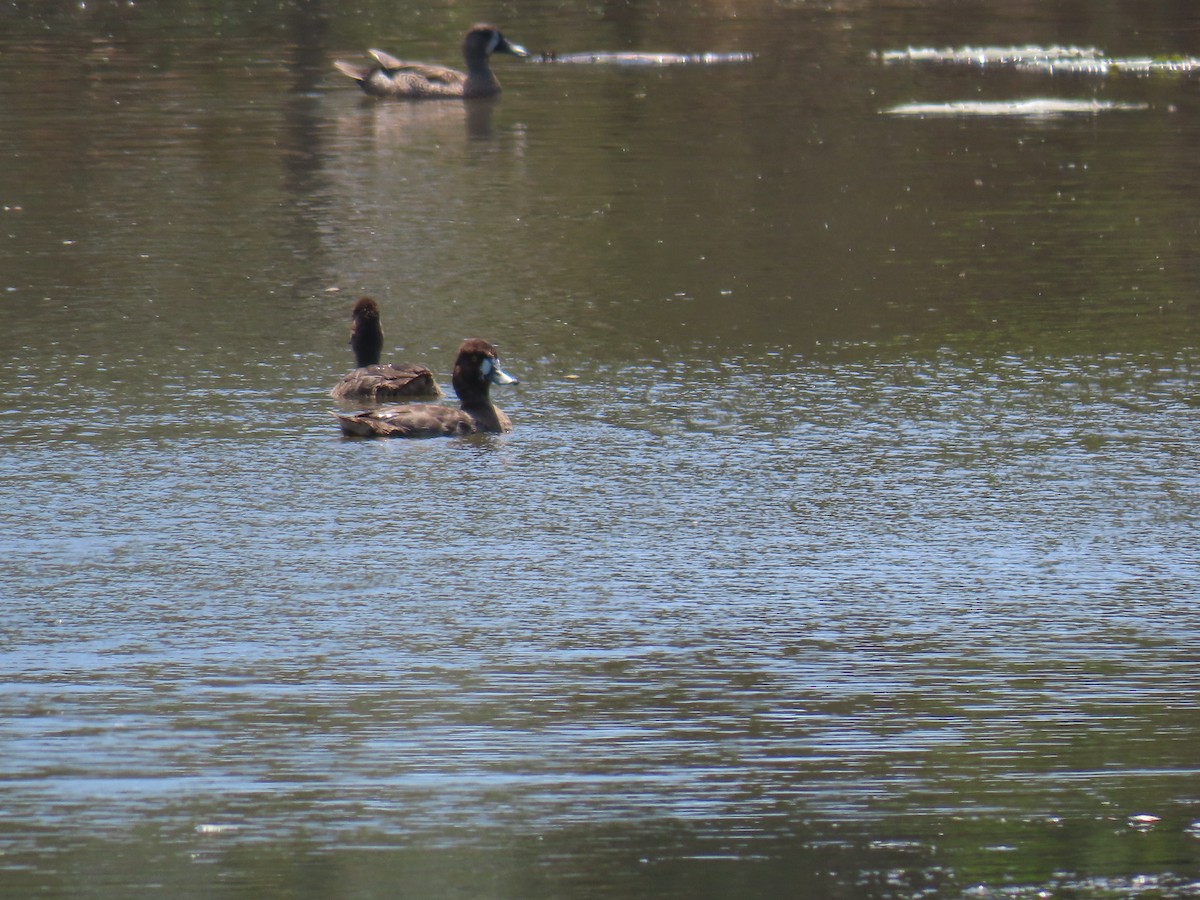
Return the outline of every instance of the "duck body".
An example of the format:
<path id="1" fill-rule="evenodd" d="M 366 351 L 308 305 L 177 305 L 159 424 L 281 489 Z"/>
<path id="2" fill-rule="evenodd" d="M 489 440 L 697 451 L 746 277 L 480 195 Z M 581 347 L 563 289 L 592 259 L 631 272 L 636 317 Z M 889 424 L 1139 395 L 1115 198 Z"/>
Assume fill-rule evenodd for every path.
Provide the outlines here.
<path id="1" fill-rule="evenodd" d="M 342 377 L 330 392 L 333 397 L 342 400 L 377 403 L 383 403 L 406 399 L 442 397 L 442 392 L 430 370 L 424 366 L 410 363 L 392 364 L 380 364 L 383 341 L 383 335 L 378 304 L 371 298 L 363 297 L 354 306 L 350 342 L 356 357 L 356 368 Z"/>
<path id="2" fill-rule="evenodd" d="M 482 430 L 470 414 L 461 409 L 431 404 L 406 404 L 394 406 L 385 406 L 352 414 L 335 413 L 341 424 L 342 431 L 346 436 L 425 438 L 468 435 Z M 510 421 L 506 426 L 494 431 L 512 430 Z"/>
<path id="3" fill-rule="evenodd" d="M 512 423 L 508 416 L 490 401 L 491 384 L 511 384 L 519 382 L 502 370 L 494 347 L 488 342 L 478 339 L 468 339 L 459 348 L 453 375 L 453 386 L 460 400 L 460 408 L 429 404 L 408 404 L 384 406 L 352 414 L 334 413 L 344 434 L 349 436 L 426 438 L 484 433 L 505 433 L 512 430 Z"/>
<path id="4" fill-rule="evenodd" d="M 450 68 L 400 60 L 380 50 L 372 49 L 367 52 L 375 59 L 375 65 L 361 65 L 339 60 L 334 63 L 337 69 L 357 82 L 362 90 L 370 96 L 404 99 L 468 99 L 493 96 L 501 92 L 500 84 L 490 67 L 489 60 L 492 53 L 504 53 L 520 57 L 529 55 L 523 48 L 508 41 L 495 26 L 479 24 L 472 27 L 463 38 L 462 53 L 467 66 L 466 73 Z"/>
<path id="5" fill-rule="evenodd" d="M 398 364 L 382 364 L 357 368 L 343 376 L 330 392 L 333 397 L 340 400 L 386 403 L 402 399 L 434 399 L 444 396 L 431 371 L 423 365 L 402 363 Z"/>

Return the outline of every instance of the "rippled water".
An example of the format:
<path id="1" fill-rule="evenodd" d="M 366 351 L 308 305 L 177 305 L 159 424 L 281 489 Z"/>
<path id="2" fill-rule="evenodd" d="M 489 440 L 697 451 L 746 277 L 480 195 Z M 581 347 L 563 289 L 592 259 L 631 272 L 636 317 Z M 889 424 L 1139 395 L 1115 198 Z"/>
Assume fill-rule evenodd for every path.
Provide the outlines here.
<path id="1" fill-rule="evenodd" d="M 327 63 L 374 45 L 451 62 L 459 10 L 405 30 L 403 9 L 300 6 L 233 14 L 216 3 L 191 3 L 175 19 L 109 8 L 29 20 L 2 44 L 0 102 L 19 125 L 2 134 L 0 584 L 0 895 L 636 897 L 1192 896 L 1200 875 L 1196 604 L 1200 581 L 1196 371 L 1194 81 L 1040 82 L 1008 72 L 931 72 L 878 65 L 871 53 L 902 46 L 1066 41 L 1127 54 L 1195 54 L 1189 19 L 1142 23 L 1145 46 L 1114 46 L 1123 28 L 1061 18 L 1021 4 L 987 25 L 914 4 L 912 18 L 883 9 L 690 10 L 685 21 L 643 4 L 598 13 L 547 4 L 504 12 L 505 33 L 536 50 L 755 53 L 744 67 L 497 66 L 507 93 L 487 107 L 369 105 Z M 343 440 L 329 415 L 328 388 L 347 366 L 348 307 L 361 292 L 382 301 L 390 353 L 448 369 L 456 341 L 471 333 L 496 340 L 521 385 L 494 392 L 517 426 L 510 436 L 422 442 Z M 1047 121 L 886 117 L 898 103 L 1028 99 L 1050 87 L 1064 100 L 1097 97 L 1146 109 Z M 84 45 L 83 77 L 36 76 Z"/>

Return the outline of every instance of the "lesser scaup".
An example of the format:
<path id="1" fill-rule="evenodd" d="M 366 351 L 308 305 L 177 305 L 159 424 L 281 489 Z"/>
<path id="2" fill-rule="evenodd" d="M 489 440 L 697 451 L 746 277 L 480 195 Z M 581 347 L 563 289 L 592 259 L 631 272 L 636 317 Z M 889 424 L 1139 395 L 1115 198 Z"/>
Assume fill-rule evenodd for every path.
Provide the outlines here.
<path id="1" fill-rule="evenodd" d="M 501 370 L 495 347 L 482 339 L 467 339 L 459 349 L 452 377 L 453 386 L 462 406 L 458 409 L 442 405 L 414 404 L 386 406 L 353 414 L 334 413 L 345 435 L 422 438 L 461 435 L 479 432 L 502 433 L 513 430 L 508 416 L 491 402 L 489 393 L 491 384 L 514 384 L 518 381 Z"/>
<path id="2" fill-rule="evenodd" d="M 353 319 L 350 342 L 356 358 L 356 368 L 342 377 L 332 390 L 331 395 L 338 399 L 357 401 L 387 402 L 408 398 L 435 398 L 443 395 L 430 370 L 424 366 L 410 363 L 392 364 L 379 364 L 384 340 L 378 303 L 369 297 L 363 297 L 356 302 L 352 312 Z"/>
<path id="3" fill-rule="evenodd" d="M 404 99 L 473 98 L 493 96 L 501 92 L 500 83 L 490 68 L 489 57 L 494 53 L 504 53 L 521 57 L 529 55 L 523 48 L 508 41 L 495 26 L 479 24 L 472 27 L 465 35 L 462 42 L 462 53 L 467 66 L 466 74 L 450 68 L 403 61 L 377 49 L 367 51 L 376 60 L 376 65 L 360 65 L 339 60 L 334 63 L 337 69 L 357 82 L 363 91 L 372 96 Z"/>

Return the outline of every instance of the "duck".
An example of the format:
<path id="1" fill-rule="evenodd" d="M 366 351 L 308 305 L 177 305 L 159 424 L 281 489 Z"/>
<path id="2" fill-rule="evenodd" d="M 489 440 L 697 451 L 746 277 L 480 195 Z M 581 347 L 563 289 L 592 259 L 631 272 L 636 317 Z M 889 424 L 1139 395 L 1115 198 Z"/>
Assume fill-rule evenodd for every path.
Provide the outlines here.
<path id="1" fill-rule="evenodd" d="M 334 64 L 339 71 L 356 81 L 365 93 L 372 96 L 405 99 L 424 99 L 451 98 L 468 99 L 494 96 L 500 93 L 502 87 L 488 64 L 492 53 L 504 53 L 520 57 L 528 56 L 526 49 L 508 41 L 495 25 L 476 24 L 466 32 L 462 42 L 462 54 L 467 66 L 466 74 L 450 68 L 400 60 L 378 49 L 367 50 L 376 64 L 364 65 L 338 60 Z"/>
<path id="2" fill-rule="evenodd" d="M 506 433 L 512 430 L 511 419 L 490 401 L 491 384 L 518 384 L 518 380 L 501 370 L 496 348 L 484 339 L 472 338 L 463 342 L 458 351 L 452 378 L 453 388 L 460 401 L 461 408 L 432 404 L 409 404 L 384 406 L 351 414 L 334 412 L 333 416 L 338 419 L 343 433 L 347 436 L 425 438 L 466 435 L 477 433 Z"/>
<path id="3" fill-rule="evenodd" d="M 371 297 L 361 297 L 353 307 L 350 343 L 356 358 L 356 368 L 342 377 L 330 392 L 333 397 L 341 400 L 364 401 L 375 403 L 391 402 L 406 398 L 421 398 L 434 399 L 444 395 L 429 368 L 418 364 L 380 364 L 383 339 L 379 305 Z"/>

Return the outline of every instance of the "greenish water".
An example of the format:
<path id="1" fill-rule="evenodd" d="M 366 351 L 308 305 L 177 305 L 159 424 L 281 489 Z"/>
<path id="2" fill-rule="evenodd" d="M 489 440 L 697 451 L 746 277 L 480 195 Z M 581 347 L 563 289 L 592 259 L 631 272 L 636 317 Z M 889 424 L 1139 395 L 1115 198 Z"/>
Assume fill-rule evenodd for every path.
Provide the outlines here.
<path id="1" fill-rule="evenodd" d="M 0 897 L 877 897 L 1194 896 L 1200 873 L 1196 598 L 1200 590 L 1197 318 L 1200 110 L 1195 79 L 1066 77 L 983 67 L 882 65 L 877 54 L 910 46 L 1075 44 L 1129 57 L 1200 53 L 1200 14 L 1188 4 L 1067 11 L 1028 2 L 974 13 L 958 4 L 529 4 L 501 7 L 190 2 L 0 6 L 0 681 Z M 494 392 L 517 426 L 511 436 L 424 442 L 343 440 L 330 416 L 329 387 L 349 366 L 349 307 L 363 293 L 382 303 L 388 357 L 429 363 L 445 382 L 460 339 L 487 337 L 522 384 Z M 460 31 L 486 18 L 531 50 L 755 53 L 749 63 L 656 67 L 494 63 L 506 92 L 484 105 L 370 103 L 331 64 L 375 46 L 404 57 L 455 64 Z M 1093 115 L 892 117 L 900 104 L 1010 103 L 1036 99 L 1114 103 Z"/>

